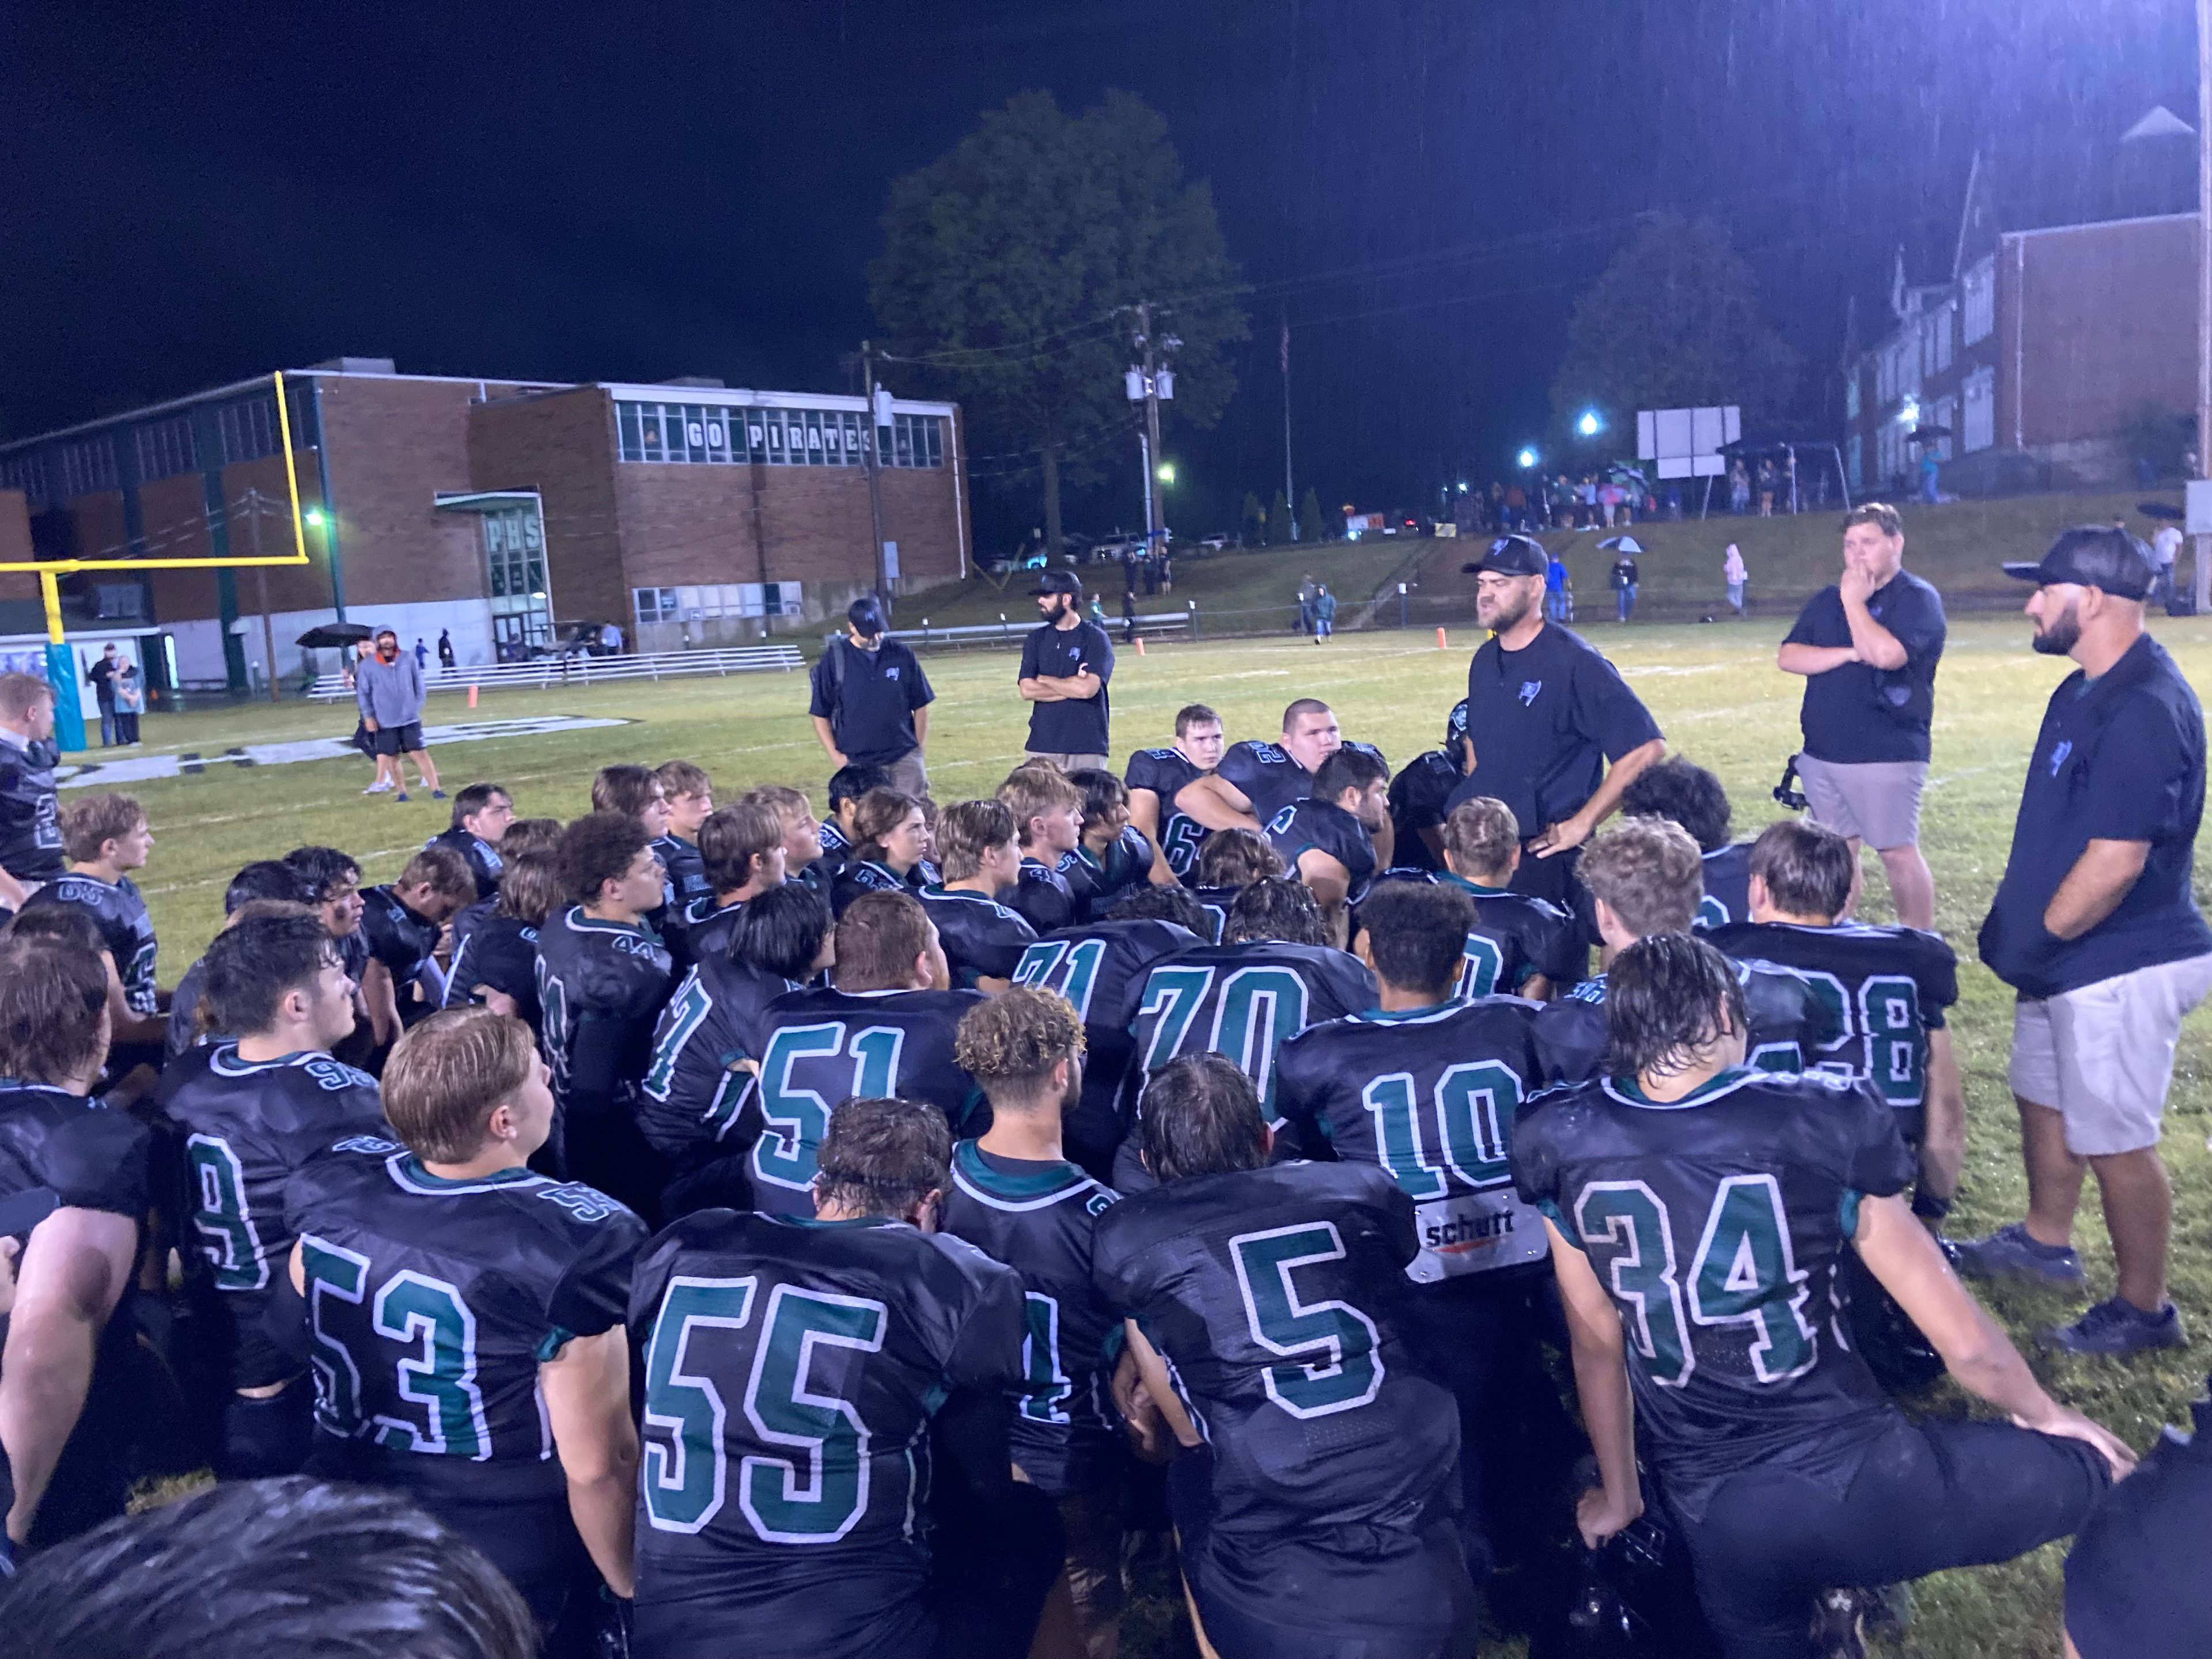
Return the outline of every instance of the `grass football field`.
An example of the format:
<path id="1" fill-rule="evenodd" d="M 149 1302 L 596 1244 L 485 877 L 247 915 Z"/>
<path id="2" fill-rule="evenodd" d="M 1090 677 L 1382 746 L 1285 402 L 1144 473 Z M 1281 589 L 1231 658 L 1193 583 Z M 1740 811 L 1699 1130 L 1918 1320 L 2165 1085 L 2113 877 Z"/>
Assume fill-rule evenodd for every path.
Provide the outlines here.
<path id="1" fill-rule="evenodd" d="M 1938 685 L 1935 756 L 1925 805 L 1923 843 L 1938 885 L 1939 926 L 1961 956 L 1961 1002 L 1952 1020 L 1967 1087 L 1969 1150 L 1954 1232 L 1976 1234 L 2019 1215 L 2025 1197 L 2005 1073 L 2011 994 L 1974 961 L 1973 939 L 2006 858 L 2022 773 L 2048 693 L 2069 665 L 2031 653 L 2023 617 L 1979 615 L 1954 621 Z M 141 880 L 158 925 L 162 982 L 171 984 L 216 927 L 224 883 L 239 864 L 311 842 L 344 847 L 362 860 L 368 881 L 390 880 L 412 850 L 446 823 L 445 803 L 360 797 L 370 769 L 356 757 L 245 766 L 217 758 L 228 751 L 349 733 L 351 708 L 289 702 L 146 720 L 143 755 L 198 755 L 197 772 L 117 784 L 146 805 L 159 842 Z M 434 745 L 448 789 L 485 777 L 507 785 L 523 815 L 567 817 L 585 810 L 591 773 L 603 763 L 688 757 L 706 767 L 726 797 L 769 781 L 809 788 L 819 807 L 826 767 L 806 718 L 804 677 L 792 674 L 487 695 L 474 712 L 455 696 L 432 701 L 430 725 L 574 717 L 623 723 Z M 1330 701 L 1348 735 L 1379 744 L 1397 765 L 1436 743 L 1477 638 L 1469 619 L 1441 652 L 1428 632 L 1341 636 L 1323 647 L 1292 639 L 1188 643 L 1121 654 L 1112 684 L 1116 764 L 1134 747 L 1169 741 L 1173 710 L 1197 700 L 1221 712 L 1231 739 L 1273 735 L 1285 702 L 1310 694 Z M 1590 630 L 1654 712 L 1671 745 L 1721 775 L 1735 803 L 1739 837 L 1780 814 L 1768 796 L 1795 742 L 1798 684 L 1773 668 L 1782 620 Z M 2030 1356 L 2052 1390 L 2142 1449 L 2203 1390 L 2212 1335 L 2211 1014 L 2201 1010 L 2185 1027 L 2164 1144 L 2175 1188 L 2172 1293 L 2193 1333 L 2189 1350 L 2122 1363 Z M 1938 1659 L 2057 1655 L 2061 1550 L 2054 1547 L 2016 1563 L 1923 1582 L 1902 1651 Z M 1027 711 L 1013 691 L 1014 657 L 992 653 L 928 660 L 937 693 L 928 764 L 940 801 L 988 793 L 1020 757 Z M 1136 1659 L 1189 1651 L 1171 1607 L 1157 1603 L 1133 1609 L 1126 1651 Z M 2081 1304 L 2051 1295 L 2000 1291 L 1987 1298 L 2023 1343 L 2037 1327 L 2073 1316 Z M 2212 623 L 2159 618 L 2155 631 L 2201 690 L 2212 680 Z M 2112 1268 L 2091 1184 L 2080 1237 L 2094 1296 L 2110 1294 Z M 1870 854 L 1866 915 L 1887 920 L 1887 889 Z M 1962 1411 L 1960 1397 L 1941 1389 L 1921 1405 L 1933 1411 Z"/>

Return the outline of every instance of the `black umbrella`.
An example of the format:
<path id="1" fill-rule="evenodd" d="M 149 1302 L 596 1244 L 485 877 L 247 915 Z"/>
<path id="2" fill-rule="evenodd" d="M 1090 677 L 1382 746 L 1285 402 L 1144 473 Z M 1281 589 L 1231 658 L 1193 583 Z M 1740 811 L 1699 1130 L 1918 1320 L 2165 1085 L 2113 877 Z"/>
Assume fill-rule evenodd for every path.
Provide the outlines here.
<path id="1" fill-rule="evenodd" d="M 352 623 L 339 622 L 319 625 L 300 636 L 295 642 L 301 647 L 311 649 L 343 647 L 373 637 L 374 630 L 367 626 Z"/>
<path id="2" fill-rule="evenodd" d="M 1947 438 L 1953 435 L 1951 428 L 1937 423 L 1923 423 L 1916 427 L 1909 435 L 1910 441 L 1916 443 L 1925 443 L 1936 439 Z"/>
<path id="3" fill-rule="evenodd" d="M 2149 518 L 2179 522 L 2185 520 L 2186 514 L 2181 507 L 2161 501 L 2150 501 L 2137 502 L 2137 512 Z"/>

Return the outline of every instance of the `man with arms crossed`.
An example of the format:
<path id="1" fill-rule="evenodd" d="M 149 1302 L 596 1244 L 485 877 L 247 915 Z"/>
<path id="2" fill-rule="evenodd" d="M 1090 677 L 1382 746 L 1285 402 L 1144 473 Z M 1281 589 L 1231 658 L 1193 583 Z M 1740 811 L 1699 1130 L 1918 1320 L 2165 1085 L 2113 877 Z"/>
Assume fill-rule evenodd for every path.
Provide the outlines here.
<path id="1" fill-rule="evenodd" d="M 1386 779 L 1389 769 L 1380 750 L 1367 744 L 1346 744 L 1333 709 L 1317 699 L 1298 698 L 1285 708 L 1279 744 L 1247 739 L 1225 750 L 1216 771 L 1184 785 L 1176 798 L 1176 807 L 1209 831 L 1243 829 L 1260 835 L 1285 807 L 1311 794 L 1314 775 L 1328 755 L 1346 745 L 1360 749 L 1382 763 Z M 1388 867 L 1393 860 L 1395 842 L 1387 825 L 1376 842 L 1376 868 Z"/>
<path id="2" fill-rule="evenodd" d="M 1182 787 L 1212 771 L 1221 761 L 1224 739 L 1221 720 L 1209 707 L 1194 703 L 1179 710 L 1175 720 L 1175 740 L 1172 747 L 1140 750 L 1131 756 L 1123 776 L 1130 794 L 1130 821 L 1152 843 L 1155 855 L 1149 877 L 1154 884 L 1170 884 L 1189 873 L 1207 830 L 1176 806 Z"/>
<path id="3" fill-rule="evenodd" d="M 1108 767 L 1109 702 L 1107 686 L 1114 669 L 1114 653 L 1105 630 L 1082 617 L 1083 586 L 1073 573 L 1047 571 L 1033 591 L 1043 621 L 1025 640 L 1018 680 L 1019 695 L 1033 704 L 1026 752 L 1030 760 L 1050 760 L 1064 770 Z"/>
<path id="4" fill-rule="evenodd" d="M 1919 803 L 1929 759 L 1934 679 L 1947 629 L 1940 595 L 1931 585 L 1902 569 L 1903 528 L 1894 507 L 1866 501 L 1844 520 L 1844 570 L 1839 581 L 1808 599 L 1778 653 L 1780 670 L 1808 678 L 1801 714 L 1803 749 L 1796 762 L 1814 819 L 1850 837 L 1855 856 L 1862 841 L 1874 844 L 1886 868 L 1899 923 L 1925 930 L 1934 927 L 1934 881 L 1918 848 Z"/>
<path id="5" fill-rule="evenodd" d="M 2031 1201 L 2026 1218 L 1960 1250 L 1963 1271 L 2080 1285 L 2084 1273 L 2070 1238 L 2084 1173 L 2096 1174 L 2118 1267 L 2118 1294 L 2043 1340 L 2068 1351 L 2118 1355 L 2186 1344 L 2179 1313 L 2165 1295 L 2172 1194 L 2157 1147 L 2181 1019 L 2212 989 L 2212 937 L 2192 898 L 2190 872 L 2207 787 L 2205 735 L 2200 703 L 2172 659 L 2142 629 L 2151 568 L 2128 536 L 2106 526 L 2066 530 L 2037 565 L 2006 564 L 2007 574 L 2038 584 L 2025 609 L 2035 623 L 2034 649 L 2080 665 L 2052 694 L 2028 769 L 2008 862 L 1978 942 L 1982 960 L 2019 992 L 2009 1075 L 2021 1119 Z"/>

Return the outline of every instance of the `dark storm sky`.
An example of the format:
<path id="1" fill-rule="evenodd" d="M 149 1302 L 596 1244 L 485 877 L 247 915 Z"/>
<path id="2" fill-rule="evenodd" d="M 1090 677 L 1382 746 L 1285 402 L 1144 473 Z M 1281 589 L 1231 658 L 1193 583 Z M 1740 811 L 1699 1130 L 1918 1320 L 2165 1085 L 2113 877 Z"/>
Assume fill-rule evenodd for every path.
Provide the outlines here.
<path id="1" fill-rule="evenodd" d="M 1892 247 L 1909 245 L 1915 281 L 1944 277 L 1970 153 L 1996 150 L 2012 226 L 2111 212 L 2116 136 L 2157 100 L 2194 120 L 2193 24 L 2180 0 L 1138 0 L 611 6 L 605 3 L 172 6 L 21 0 L 1 18 L 0 423 L 14 435 L 263 370 L 344 353 L 391 355 L 410 371 L 594 379 L 718 374 L 732 385 L 840 389 L 839 356 L 870 329 L 864 278 L 888 182 L 953 144 L 981 110 L 1034 86 L 1077 106 L 1127 87 L 1164 112 L 1190 174 L 1212 180 L 1230 251 L 1257 288 L 1242 388 L 1217 432 L 1170 440 L 1192 494 L 1177 527 L 1203 532 L 1282 477 L 1277 316 L 1292 323 L 1298 483 L 1363 506 L 1418 505 L 1444 481 L 1501 473 L 1517 443 L 1541 434 L 1569 307 L 1644 210 L 1719 217 L 1759 271 L 1770 311 L 1820 368 L 1834 363 L 1848 293 L 1878 331 Z M 1072 528 L 1137 521 L 1133 454 L 1114 484 L 1071 505 Z M 981 481 L 984 540 L 1034 514 L 1025 479 Z"/>

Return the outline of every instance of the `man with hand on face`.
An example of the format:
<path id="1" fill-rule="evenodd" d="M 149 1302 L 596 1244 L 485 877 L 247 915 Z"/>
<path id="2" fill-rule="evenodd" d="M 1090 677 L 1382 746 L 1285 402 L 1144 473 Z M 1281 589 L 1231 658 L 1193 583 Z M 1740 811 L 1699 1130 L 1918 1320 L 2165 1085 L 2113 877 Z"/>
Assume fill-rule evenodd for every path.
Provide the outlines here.
<path id="1" fill-rule="evenodd" d="M 1129 792 L 1130 821 L 1152 844 L 1155 856 L 1149 878 L 1154 884 L 1170 884 L 1190 873 L 1207 830 L 1176 807 L 1176 799 L 1182 787 L 1214 769 L 1222 758 L 1224 740 L 1221 720 L 1209 707 L 1194 703 L 1179 710 L 1175 720 L 1175 740 L 1172 747 L 1140 750 L 1131 756 L 1123 776 Z"/>
<path id="2" fill-rule="evenodd" d="M 2007 574 L 2038 584 L 2027 605 L 2039 653 L 2071 656 L 2080 668 L 2053 691 L 2028 769 L 2008 863 L 1978 937 L 1982 960 L 2019 993 L 2010 1066 L 2030 1186 L 2027 1218 L 1960 1250 L 1962 1271 L 2079 1287 L 2085 1276 L 2070 1235 L 2085 1173 L 2095 1173 L 2118 1268 L 2118 1295 L 2042 1340 L 2066 1351 L 2124 1357 L 2146 1348 L 2181 1348 L 2187 1340 L 2165 1284 L 2172 1196 L 2158 1148 L 2180 1022 L 2212 988 L 2212 936 L 2193 899 L 2190 872 L 2206 793 L 2206 740 L 2200 702 L 2169 654 L 2142 629 L 2153 571 L 2130 538 L 2109 526 L 2066 530 L 2037 565 L 2006 564 Z"/>
<path id="3" fill-rule="evenodd" d="M 1474 751 L 1474 768 L 1449 804 L 1482 795 L 1504 801 L 1528 838 L 1513 889 L 1577 911 L 1589 933 L 1595 933 L 1586 901 L 1572 878 L 1579 848 L 1617 808 L 1622 793 L 1644 769 L 1663 757 L 1665 744 L 1650 713 L 1607 660 L 1575 633 L 1546 623 L 1540 603 L 1547 562 L 1544 550 L 1528 537 L 1508 536 L 1496 541 L 1484 557 L 1462 568 L 1477 577 L 1477 617 L 1492 635 L 1474 653 L 1468 680 L 1468 725 Z"/>
<path id="4" fill-rule="evenodd" d="M 1362 750 L 1342 747 L 1325 759 L 1314 775 L 1312 795 L 1283 807 L 1267 825 L 1267 840 L 1315 895 L 1334 931 L 1345 906 L 1361 902 L 1379 865 L 1375 842 L 1389 830 L 1388 777 L 1381 763 Z"/>
<path id="5" fill-rule="evenodd" d="M 1018 680 L 1021 696 L 1033 704 L 1026 753 L 1030 760 L 1049 760 L 1064 770 L 1108 766 L 1109 704 L 1107 685 L 1114 669 L 1114 652 L 1105 631 L 1082 616 L 1083 589 L 1079 580 L 1071 572 L 1046 571 L 1033 591 L 1043 621 L 1026 639 Z"/>
<path id="6" fill-rule="evenodd" d="M 1902 569 L 1904 539 L 1901 516 L 1888 504 L 1867 501 L 1844 520 L 1844 569 L 1839 582 L 1810 599 L 1778 651 L 1779 669 L 1808 678 L 1801 716 L 1804 750 L 1796 760 L 1814 818 L 1849 837 L 1855 858 L 1861 842 L 1872 842 L 1882 858 L 1899 924 L 1924 930 L 1934 927 L 1933 878 L 1918 848 L 1919 802 L 1930 756 L 1933 682 L 1945 641 L 1946 623 L 1940 596 L 1932 586 Z"/>

